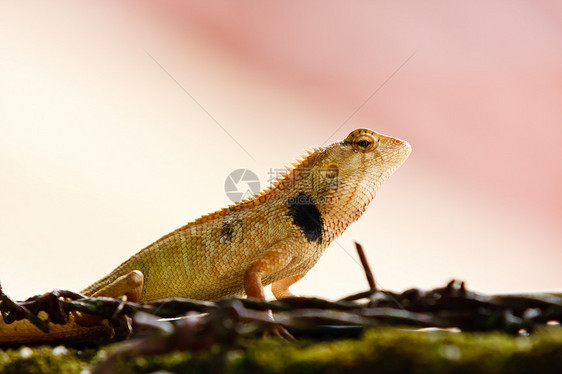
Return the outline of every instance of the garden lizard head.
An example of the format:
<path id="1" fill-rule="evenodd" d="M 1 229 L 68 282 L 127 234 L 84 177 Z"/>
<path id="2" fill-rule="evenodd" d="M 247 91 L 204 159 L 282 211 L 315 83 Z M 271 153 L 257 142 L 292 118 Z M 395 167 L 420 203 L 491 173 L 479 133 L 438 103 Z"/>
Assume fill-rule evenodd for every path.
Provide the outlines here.
<path id="1" fill-rule="evenodd" d="M 326 218 L 333 216 L 342 227 L 342 231 L 352 222 L 359 218 L 369 204 L 374 198 L 379 188 L 388 178 L 408 157 L 411 151 L 410 145 L 405 141 L 380 134 L 368 129 L 358 129 L 353 131 L 342 141 L 320 149 L 315 150 L 317 154 L 311 162 L 308 175 L 301 180 L 304 194 L 311 196 L 321 215 Z"/>

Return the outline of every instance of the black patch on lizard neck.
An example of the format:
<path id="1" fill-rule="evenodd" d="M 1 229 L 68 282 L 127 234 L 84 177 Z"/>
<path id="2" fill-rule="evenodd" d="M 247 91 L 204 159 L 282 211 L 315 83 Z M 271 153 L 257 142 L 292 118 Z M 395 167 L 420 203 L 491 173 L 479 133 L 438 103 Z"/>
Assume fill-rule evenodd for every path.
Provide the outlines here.
<path id="1" fill-rule="evenodd" d="M 288 206 L 288 215 L 293 218 L 293 223 L 301 229 L 309 242 L 317 241 L 318 243 L 322 243 L 322 238 L 323 222 L 321 214 L 316 205 L 313 198 L 303 193 L 299 193 L 297 196 L 289 198 L 287 202 Z"/>

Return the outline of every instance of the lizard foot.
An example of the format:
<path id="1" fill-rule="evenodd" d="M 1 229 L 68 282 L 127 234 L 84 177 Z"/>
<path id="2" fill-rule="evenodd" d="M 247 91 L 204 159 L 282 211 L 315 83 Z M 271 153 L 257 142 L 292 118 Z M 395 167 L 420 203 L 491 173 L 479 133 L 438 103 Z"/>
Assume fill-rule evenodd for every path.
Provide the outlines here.
<path id="1" fill-rule="evenodd" d="M 296 340 L 292 334 L 286 329 L 282 326 L 277 324 L 272 324 L 274 325 L 271 325 L 266 329 L 264 333 L 264 337 L 271 337 L 278 338 L 283 340 L 293 342 L 291 341 L 296 341 Z"/>

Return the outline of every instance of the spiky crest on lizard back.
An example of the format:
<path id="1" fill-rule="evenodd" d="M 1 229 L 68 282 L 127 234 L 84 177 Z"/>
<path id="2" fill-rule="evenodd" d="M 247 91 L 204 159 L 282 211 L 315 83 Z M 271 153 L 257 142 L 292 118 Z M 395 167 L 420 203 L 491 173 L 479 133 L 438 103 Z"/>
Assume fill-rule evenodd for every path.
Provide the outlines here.
<path id="1" fill-rule="evenodd" d="M 280 176 L 275 179 L 272 184 L 253 196 L 238 202 L 231 204 L 227 207 L 204 215 L 173 231 L 157 240 L 158 241 L 164 240 L 180 231 L 184 231 L 195 225 L 226 216 L 230 212 L 259 205 L 269 200 L 280 192 L 292 186 L 299 178 L 299 172 L 311 167 L 316 159 L 325 148 L 321 147 L 315 147 L 305 151 L 307 155 L 298 155 L 295 162 L 285 166 L 286 172 L 280 173 Z"/>

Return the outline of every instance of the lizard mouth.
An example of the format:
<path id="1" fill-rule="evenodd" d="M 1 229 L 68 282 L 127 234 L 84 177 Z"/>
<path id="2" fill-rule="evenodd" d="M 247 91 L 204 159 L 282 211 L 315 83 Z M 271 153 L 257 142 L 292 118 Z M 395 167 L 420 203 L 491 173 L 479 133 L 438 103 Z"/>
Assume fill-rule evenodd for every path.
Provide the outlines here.
<path id="1" fill-rule="evenodd" d="M 412 150 L 411 146 L 408 142 L 396 139 L 399 143 L 398 146 L 393 146 L 389 149 L 384 151 L 379 154 L 380 159 L 384 162 L 389 164 L 393 163 L 396 165 L 392 167 L 392 171 L 395 171 L 397 167 L 403 164 L 410 154 Z"/>

